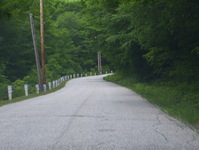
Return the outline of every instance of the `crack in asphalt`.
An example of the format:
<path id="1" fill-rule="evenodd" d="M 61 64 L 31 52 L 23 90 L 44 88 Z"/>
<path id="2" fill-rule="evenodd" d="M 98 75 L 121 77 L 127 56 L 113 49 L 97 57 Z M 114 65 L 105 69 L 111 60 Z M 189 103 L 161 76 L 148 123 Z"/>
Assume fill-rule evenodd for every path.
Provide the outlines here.
<path id="1" fill-rule="evenodd" d="M 184 124 L 178 120 L 174 118 L 172 118 L 169 116 L 164 112 L 166 114 L 165 117 L 170 121 L 171 121 L 182 130 L 185 130 L 186 127 L 188 127 L 188 125 Z M 188 145 L 192 146 L 192 144 L 191 143 L 195 141 L 197 141 L 197 139 L 196 135 L 192 134 L 189 136 L 192 136 L 192 139 L 185 141 Z M 187 133 L 188 135 L 188 132 Z"/>
<path id="2" fill-rule="evenodd" d="M 83 106 L 84 106 L 91 96 L 92 94 L 93 96 L 93 92 L 91 92 L 91 94 L 84 99 L 82 103 L 73 114 L 73 116 L 72 114 L 68 124 L 61 134 L 59 135 L 61 136 L 57 137 L 56 141 L 53 145 L 51 149 L 52 150 L 54 150 L 56 145 L 57 145 L 62 137 L 67 134 L 67 133 L 71 126 L 73 122 L 77 117 L 77 116 L 81 116 L 83 115 L 78 115 L 78 113 Z M 96 89 L 95 87 L 94 92 Z"/>
<path id="3" fill-rule="evenodd" d="M 194 135 L 192 135 L 192 139 L 185 142 L 188 143 L 186 144 L 193 145 L 191 143 L 197 140 L 196 136 Z"/>
<path id="4" fill-rule="evenodd" d="M 163 132 L 158 131 L 157 127 L 161 125 L 162 125 L 162 124 L 159 118 L 159 117 L 158 113 L 156 116 L 157 124 L 153 125 L 154 131 L 158 134 L 162 136 L 165 140 L 167 142 L 169 142 L 168 138 L 166 137 L 167 136 L 162 133 Z"/>

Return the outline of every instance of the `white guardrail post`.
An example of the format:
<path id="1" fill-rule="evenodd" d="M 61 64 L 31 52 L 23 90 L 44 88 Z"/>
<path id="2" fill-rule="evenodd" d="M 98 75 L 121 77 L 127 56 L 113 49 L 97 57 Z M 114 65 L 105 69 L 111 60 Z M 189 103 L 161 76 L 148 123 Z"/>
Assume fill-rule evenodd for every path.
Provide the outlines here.
<path id="1" fill-rule="evenodd" d="M 47 91 L 47 87 L 46 84 L 43 84 L 44 93 L 45 92 Z"/>
<path id="2" fill-rule="evenodd" d="M 11 84 L 9 87 L 8 85 L 8 96 L 9 100 L 12 100 L 13 87 Z"/>
<path id="3" fill-rule="evenodd" d="M 27 84 L 24 85 L 25 96 L 28 96 L 29 85 Z"/>
<path id="4" fill-rule="evenodd" d="M 50 82 L 48 82 L 49 90 L 53 89 L 52 88 L 52 83 Z"/>
<path id="5" fill-rule="evenodd" d="M 39 94 L 40 89 L 38 84 L 35 85 L 36 91 L 36 93 Z"/>
<path id="6" fill-rule="evenodd" d="M 53 88 L 55 88 L 55 81 L 53 81 Z"/>

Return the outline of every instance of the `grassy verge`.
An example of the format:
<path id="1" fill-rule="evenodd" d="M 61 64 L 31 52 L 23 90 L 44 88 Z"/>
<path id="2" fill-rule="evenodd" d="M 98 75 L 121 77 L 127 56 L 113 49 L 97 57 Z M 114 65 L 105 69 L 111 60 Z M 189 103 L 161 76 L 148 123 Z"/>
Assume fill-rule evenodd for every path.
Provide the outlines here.
<path id="1" fill-rule="evenodd" d="M 180 84 L 176 84 L 174 85 L 170 84 L 151 83 L 144 83 L 136 82 L 136 80 L 131 77 L 127 77 L 123 75 L 119 74 L 113 74 L 115 75 L 105 77 L 104 79 L 118 84 L 126 87 L 134 91 L 139 94 L 143 97 L 147 99 L 149 102 L 158 106 L 164 111 L 168 113 L 170 115 L 181 120 L 186 123 L 187 123 L 194 125 L 198 130 L 199 124 L 199 95 L 197 87 L 197 83 L 194 87 L 194 85 Z"/>
<path id="2" fill-rule="evenodd" d="M 12 100 L 4 100 L 0 101 L 0 106 L 6 105 L 9 104 L 18 102 L 26 100 L 32 98 L 48 94 L 56 91 L 64 87 L 66 83 L 68 80 L 65 80 L 65 81 L 61 83 L 59 87 L 53 88 L 52 90 L 45 92 L 44 92 L 37 94 L 32 94 L 28 96 L 26 96 L 15 98 Z"/>

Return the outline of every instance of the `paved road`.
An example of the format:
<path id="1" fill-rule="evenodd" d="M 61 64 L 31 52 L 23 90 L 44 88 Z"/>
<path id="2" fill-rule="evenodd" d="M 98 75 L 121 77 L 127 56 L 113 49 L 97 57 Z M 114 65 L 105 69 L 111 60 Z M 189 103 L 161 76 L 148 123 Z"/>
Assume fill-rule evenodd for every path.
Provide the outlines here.
<path id="1" fill-rule="evenodd" d="M 187 126 L 172 118 L 156 108 L 138 95 L 127 89 L 117 85 L 102 80 L 102 76 L 97 76 L 95 77 L 88 77 L 75 79 L 68 82 L 64 88 L 54 93 L 25 101 L 0 107 L 0 150 L 169 150 L 199 150 L 199 135 L 193 131 Z"/>

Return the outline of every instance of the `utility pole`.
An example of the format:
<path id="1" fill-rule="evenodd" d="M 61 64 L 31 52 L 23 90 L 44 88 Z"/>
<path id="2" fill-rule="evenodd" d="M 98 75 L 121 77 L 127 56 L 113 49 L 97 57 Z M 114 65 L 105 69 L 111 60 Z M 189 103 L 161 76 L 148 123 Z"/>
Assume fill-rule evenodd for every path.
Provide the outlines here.
<path id="1" fill-rule="evenodd" d="M 101 56 L 101 51 L 99 51 L 97 52 L 98 66 L 98 73 L 101 74 L 102 74 L 102 69 Z M 97 40 L 97 45 L 99 49 L 99 47 L 98 42 Z M 96 39 L 97 39 L 97 36 L 93 37 Z"/>
<path id="2" fill-rule="evenodd" d="M 41 69 L 39 56 L 37 47 L 36 36 L 34 24 L 33 15 L 31 12 L 29 15 L 30 16 L 30 20 L 32 35 L 33 42 L 35 55 L 36 64 L 38 77 L 39 87 L 40 91 L 43 91 L 43 86 L 41 85 L 43 85 L 41 73 Z"/>
<path id="3" fill-rule="evenodd" d="M 45 65 L 45 55 L 44 44 L 45 46 L 44 39 L 44 28 L 43 17 L 44 19 L 43 14 L 43 0 L 40 0 L 40 27 L 41 41 L 41 52 L 42 66 L 42 76 L 43 84 L 46 84 L 46 80 Z"/>
<path id="4" fill-rule="evenodd" d="M 98 73 L 101 74 L 102 74 L 102 69 L 101 56 L 101 52 L 99 50 L 97 54 L 98 56 Z"/>

